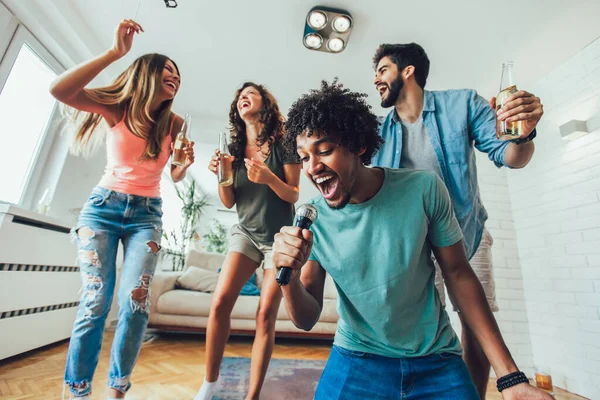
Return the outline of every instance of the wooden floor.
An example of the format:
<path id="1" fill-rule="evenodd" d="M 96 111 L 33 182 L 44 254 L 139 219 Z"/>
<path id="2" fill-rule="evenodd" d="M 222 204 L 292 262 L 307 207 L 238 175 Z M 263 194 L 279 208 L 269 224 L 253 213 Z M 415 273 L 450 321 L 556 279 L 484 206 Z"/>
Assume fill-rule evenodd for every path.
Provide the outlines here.
<path id="1" fill-rule="evenodd" d="M 157 335 L 154 339 L 144 344 L 132 378 L 133 385 L 126 399 L 164 399 L 191 400 L 195 395 L 203 379 L 205 371 L 204 335 Z M 68 343 L 64 342 L 0 362 L 0 399 L 61 399 L 64 366 Z M 332 342 L 294 339 L 278 339 L 274 352 L 274 358 L 309 359 L 327 359 Z M 92 398 L 102 400 L 106 399 L 106 381 L 112 333 L 106 333 L 104 340 L 100 360 L 93 384 L 94 392 Z M 225 350 L 225 357 L 250 357 L 252 339 L 236 337 L 231 339 Z M 490 379 L 487 400 L 500 400 L 501 396 L 495 389 L 494 381 Z M 556 395 L 557 399 L 567 400 L 584 398 L 558 390 Z"/>

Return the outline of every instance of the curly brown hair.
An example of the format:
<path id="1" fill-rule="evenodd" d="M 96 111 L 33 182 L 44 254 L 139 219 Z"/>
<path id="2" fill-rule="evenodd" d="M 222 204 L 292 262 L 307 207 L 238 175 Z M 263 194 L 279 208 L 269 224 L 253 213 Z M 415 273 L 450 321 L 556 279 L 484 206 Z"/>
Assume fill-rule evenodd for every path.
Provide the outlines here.
<path id="1" fill-rule="evenodd" d="M 289 111 L 286 126 L 286 134 L 283 140 L 284 150 L 290 152 L 296 152 L 297 146 L 297 137 L 305 134 L 309 137 L 316 133 L 318 137 L 327 136 L 336 139 L 338 144 L 357 154 L 364 148 L 364 152 L 360 157 L 363 165 L 371 165 L 371 160 L 383 143 L 379 133 L 379 123 L 366 100 L 367 94 L 352 91 L 344 86 L 335 78 L 332 84 L 322 80 L 320 89 L 312 90 L 293 103 Z"/>
<path id="2" fill-rule="evenodd" d="M 272 94 L 262 85 L 256 84 L 252 82 L 245 82 L 240 89 L 236 91 L 234 99 L 230 106 L 229 119 L 230 141 L 229 147 L 231 153 L 234 157 L 234 167 L 243 162 L 244 155 L 247 142 L 246 127 L 245 123 L 240 116 L 237 107 L 238 100 L 243 90 L 248 87 L 253 87 L 258 91 L 262 99 L 262 106 L 259 116 L 259 121 L 263 126 L 261 131 L 256 141 L 256 145 L 260 147 L 265 143 L 269 143 L 269 148 L 284 135 L 285 120 L 279 109 L 278 103 Z"/>

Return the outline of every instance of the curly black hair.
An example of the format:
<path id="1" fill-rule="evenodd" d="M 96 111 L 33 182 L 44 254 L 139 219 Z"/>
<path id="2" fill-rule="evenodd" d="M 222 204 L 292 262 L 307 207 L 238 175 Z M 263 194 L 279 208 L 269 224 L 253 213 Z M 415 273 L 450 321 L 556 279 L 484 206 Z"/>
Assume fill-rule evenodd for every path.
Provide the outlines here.
<path id="1" fill-rule="evenodd" d="M 288 113 L 286 125 L 286 133 L 283 139 L 283 146 L 289 153 L 296 154 L 296 138 L 304 134 L 309 137 L 315 134 L 319 137 L 324 136 L 336 139 L 338 144 L 348 149 L 354 154 L 358 154 L 362 149 L 367 149 L 361 156 L 361 160 L 364 165 L 370 165 L 373 156 L 383 143 L 379 133 L 379 123 L 365 99 L 367 95 L 363 93 L 353 92 L 346 88 L 335 78 L 331 85 L 326 81 L 322 81 L 320 90 L 314 89 L 294 102 Z"/>
<path id="2" fill-rule="evenodd" d="M 256 84 L 252 82 L 245 82 L 240 89 L 236 91 L 234 99 L 230 106 L 229 119 L 230 141 L 229 147 L 231 153 L 234 157 L 234 166 L 238 166 L 243 162 L 245 150 L 247 144 L 246 127 L 245 123 L 241 118 L 237 108 L 237 103 L 241 93 L 246 88 L 251 86 L 258 91 L 262 99 L 262 106 L 259 116 L 259 121 L 263 126 L 255 144 L 259 147 L 268 142 L 270 147 L 283 136 L 285 120 L 279 109 L 278 103 L 272 94 L 262 85 Z"/>
<path id="3" fill-rule="evenodd" d="M 423 89 L 425 88 L 430 66 L 430 61 L 424 49 L 416 43 L 410 43 L 408 44 L 381 44 L 376 51 L 373 60 L 374 68 L 376 69 L 379 62 L 386 56 L 390 58 L 400 71 L 404 70 L 407 66 L 411 65 L 415 67 L 415 71 L 414 73 L 417 84 Z"/>

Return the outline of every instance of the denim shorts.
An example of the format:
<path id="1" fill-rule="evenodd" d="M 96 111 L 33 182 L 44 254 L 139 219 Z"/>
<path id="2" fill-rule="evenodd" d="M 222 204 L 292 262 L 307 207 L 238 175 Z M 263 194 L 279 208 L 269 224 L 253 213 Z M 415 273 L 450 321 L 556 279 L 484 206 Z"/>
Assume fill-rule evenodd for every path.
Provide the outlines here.
<path id="1" fill-rule="evenodd" d="M 334 345 L 316 390 L 315 400 L 326 400 L 346 399 L 351 400 L 407 399 L 456 400 L 479 400 L 478 394 L 464 362 L 460 356 L 448 353 L 438 353 L 422 357 L 408 358 L 392 358 L 361 352 L 353 351 Z"/>
<path id="2" fill-rule="evenodd" d="M 260 265 L 264 260 L 263 269 L 273 269 L 272 256 L 272 246 L 259 243 L 250 237 L 250 235 L 242 228 L 238 225 L 233 225 L 230 230 L 230 235 L 228 245 L 228 252 L 237 252 L 243 254 Z"/>

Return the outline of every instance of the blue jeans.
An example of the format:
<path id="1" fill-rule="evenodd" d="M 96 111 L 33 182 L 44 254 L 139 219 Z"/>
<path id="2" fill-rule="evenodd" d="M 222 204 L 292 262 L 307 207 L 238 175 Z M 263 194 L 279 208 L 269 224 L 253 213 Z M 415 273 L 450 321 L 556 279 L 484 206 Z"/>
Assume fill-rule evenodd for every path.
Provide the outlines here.
<path id="1" fill-rule="evenodd" d="M 110 310 L 116 281 L 116 259 L 119 240 L 124 245 L 124 259 L 118 295 L 119 314 L 117 327 L 112 346 L 108 385 L 124 393 L 131 387 L 129 379 L 139 352 L 148 320 L 149 304 L 149 288 L 157 264 L 162 232 L 162 199 L 123 194 L 97 186 L 83 207 L 77 224 L 72 233 L 78 244 L 78 258 L 83 284 L 79 307 L 70 342 L 65 373 L 65 382 L 74 396 L 83 396 L 91 392 L 92 379 L 98 362 L 106 318 Z"/>
<path id="2" fill-rule="evenodd" d="M 389 358 L 372 354 L 352 351 L 334 345 L 316 391 L 315 400 L 357 399 L 418 399 L 479 400 L 478 394 L 467 369 L 461 357 L 453 354 L 445 353 L 413 358 Z"/>

